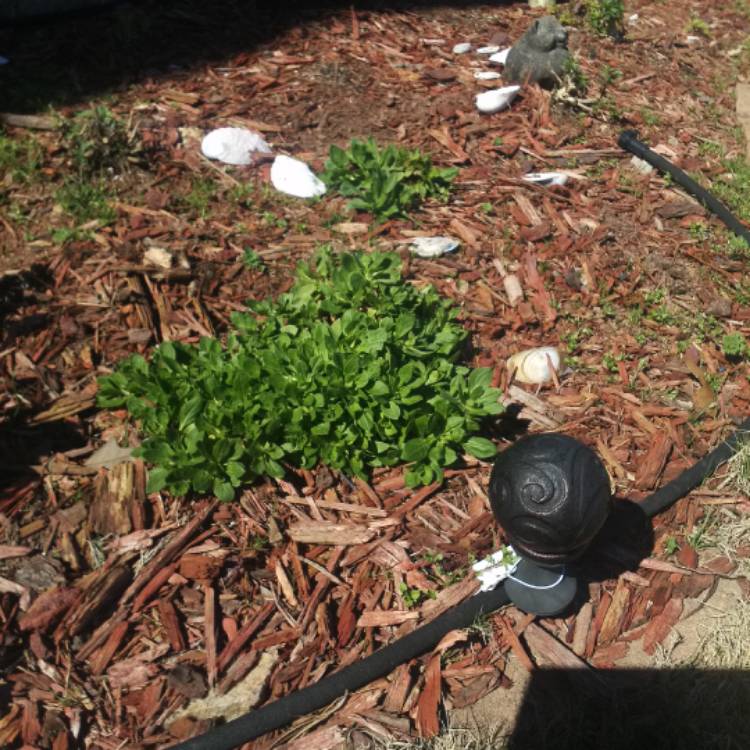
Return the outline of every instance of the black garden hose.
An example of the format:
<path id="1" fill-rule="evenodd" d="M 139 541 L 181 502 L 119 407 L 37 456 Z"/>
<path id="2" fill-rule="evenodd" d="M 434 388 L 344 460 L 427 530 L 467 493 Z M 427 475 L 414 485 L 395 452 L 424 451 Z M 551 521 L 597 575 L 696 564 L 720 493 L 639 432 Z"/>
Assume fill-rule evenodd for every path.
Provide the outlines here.
<path id="1" fill-rule="evenodd" d="M 475 595 L 404 637 L 369 656 L 322 679 L 316 683 L 213 729 L 206 733 L 173 746 L 172 750 L 231 750 L 266 733 L 283 727 L 299 717 L 319 710 L 338 698 L 390 673 L 396 667 L 433 649 L 447 632 L 470 626 L 479 615 L 490 613 L 510 602 L 503 585 L 499 585 L 495 590 Z M 750 432 L 750 417 L 742 422 L 734 433 L 709 453 L 666 485 L 649 496 L 639 504 L 646 516 L 652 517 L 665 510 L 696 487 L 732 456 L 739 444 Z M 750 231 L 719 201 L 679 169 L 638 141 L 634 131 L 624 131 L 618 141 L 620 146 L 665 172 L 718 216 L 730 229 L 750 243 Z"/>
<path id="2" fill-rule="evenodd" d="M 638 132 L 631 130 L 624 130 L 618 138 L 618 145 L 659 170 L 668 174 L 682 187 L 718 217 L 729 229 L 742 238 L 750 245 L 750 230 L 719 200 L 680 169 L 668 160 L 655 152 L 637 138 Z"/>
<path id="3" fill-rule="evenodd" d="M 449 631 L 469 627 L 480 614 L 489 614 L 510 602 L 501 584 L 495 590 L 475 595 L 404 637 L 369 656 L 322 679 L 316 683 L 213 729 L 206 733 L 173 746 L 172 750 L 230 750 L 271 731 L 281 728 L 299 717 L 319 710 L 348 692 L 352 692 L 389 673 L 398 666 L 433 649 Z M 744 437 L 750 434 L 750 418 L 741 423 L 733 434 L 716 448 L 663 487 L 642 501 L 639 506 L 649 518 L 665 510 L 696 487 L 720 465 L 730 458 Z"/>

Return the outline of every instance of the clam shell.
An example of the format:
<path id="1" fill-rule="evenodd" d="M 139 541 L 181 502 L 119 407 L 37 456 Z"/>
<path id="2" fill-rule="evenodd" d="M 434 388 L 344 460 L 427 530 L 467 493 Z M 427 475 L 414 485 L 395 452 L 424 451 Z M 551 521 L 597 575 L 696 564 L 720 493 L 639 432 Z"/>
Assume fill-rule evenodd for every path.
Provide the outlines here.
<path id="1" fill-rule="evenodd" d="M 423 258 L 432 258 L 441 256 L 454 251 L 459 247 L 459 241 L 450 237 L 445 237 L 438 236 L 434 237 L 421 237 L 415 238 L 411 244 L 411 251 L 416 255 Z"/>
<path id="2" fill-rule="evenodd" d="M 544 172 L 540 173 L 528 173 L 522 176 L 522 180 L 543 186 L 556 185 L 562 186 L 566 184 L 569 178 L 566 174 L 555 172 Z"/>
<path id="3" fill-rule="evenodd" d="M 272 165 L 270 175 L 271 181 L 274 187 L 281 192 L 300 198 L 311 198 L 323 195 L 326 191 L 326 186 L 311 170 L 308 165 L 301 161 L 284 155 L 278 155 Z"/>
<path id="4" fill-rule="evenodd" d="M 520 86 L 516 85 L 509 86 L 491 90 L 481 93 L 476 96 L 476 105 L 479 111 L 485 113 L 490 114 L 495 113 L 507 108 L 516 96 L 520 90 Z"/>
<path id="5" fill-rule="evenodd" d="M 508 55 L 511 49 L 512 48 L 506 48 L 490 56 L 489 61 L 498 64 L 505 65 L 507 60 Z"/>
<path id="6" fill-rule="evenodd" d="M 515 371 L 514 379 L 519 382 L 529 384 L 543 384 L 552 380 L 552 370 L 550 366 L 550 360 L 555 371 L 559 371 L 563 362 L 562 357 L 558 349 L 554 347 L 540 347 L 526 350 L 516 353 L 509 358 L 506 365 L 507 369 L 511 374 Z"/>
<path id="7" fill-rule="evenodd" d="M 472 44 L 467 42 L 459 43 L 454 46 L 452 50 L 453 54 L 464 54 L 472 50 Z"/>
<path id="8" fill-rule="evenodd" d="M 252 163 L 252 153 L 271 153 L 271 148 L 260 134 L 244 128 L 228 128 L 215 129 L 204 137 L 201 146 L 201 151 L 207 158 L 218 160 L 231 165 L 248 165 Z"/>

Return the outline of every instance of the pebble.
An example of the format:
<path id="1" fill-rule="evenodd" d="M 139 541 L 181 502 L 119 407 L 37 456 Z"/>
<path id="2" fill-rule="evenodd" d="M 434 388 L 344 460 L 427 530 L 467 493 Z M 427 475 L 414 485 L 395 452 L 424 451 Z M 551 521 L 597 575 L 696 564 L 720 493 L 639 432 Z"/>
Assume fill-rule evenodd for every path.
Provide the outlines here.
<path id="1" fill-rule="evenodd" d="M 464 43 L 459 43 L 454 46 L 452 50 L 454 54 L 464 54 L 469 52 L 472 48 L 472 44 L 467 42 L 462 42 Z"/>
<path id="2" fill-rule="evenodd" d="M 642 174 L 649 174 L 655 170 L 652 165 L 636 156 L 633 156 L 630 161 L 630 164 L 633 169 Z"/>
<path id="3" fill-rule="evenodd" d="M 490 55 L 496 53 L 500 51 L 500 47 L 496 45 L 490 45 L 482 47 L 477 49 L 477 54 L 485 54 Z"/>

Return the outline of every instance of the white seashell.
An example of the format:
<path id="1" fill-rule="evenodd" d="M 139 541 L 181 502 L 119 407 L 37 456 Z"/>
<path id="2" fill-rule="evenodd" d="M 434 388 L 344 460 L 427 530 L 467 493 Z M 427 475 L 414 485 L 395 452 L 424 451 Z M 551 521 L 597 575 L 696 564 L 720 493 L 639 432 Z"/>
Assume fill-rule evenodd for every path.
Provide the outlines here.
<path id="1" fill-rule="evenodd" d="M 455 54 L 464 54 L 472 50 L 472 44 L 467 42 L 459 43 L 454 46 L 452 52 Z"/>
<path id="2" fill-rule="evenodd" d="M 693 35 L 687 35 L 686 40 L 687 44 L 693 44 L 697 43 L 701 41 L 701 37 Z"/>
<path id="3" fill-rule="evenodd" d="M 639 14 L 637 13 L 633 13 L 635 14 L 630 15 L 628 19 L 628 23 L 631 25 L 635 25 L 639 19 Z"/>
<path id="4" fill-rule="evenodd" d="M 274 187 L 281 192 L 300 198 L 310 198 L 323 195 L 326 191 L 326 186 L 310 169 L 304 162 L 284 155 L 278 155 L 272 165 L 270 175 L 271 181 Z"/>
<path id="5" fill-rule="evenodd" d="M 476 105 L 480 112 L 490 114 L 498 112 L 508 107 L 520 90 L 520 86 L 516 85 L 509 86 L 490 90 L 477 95 L 476 98 Z"/>
<path id="6" fill-rule="evenodd" d="M 554 347 L 542 347 L 525 350 L 512 355 L 508 360 L 506 365 L 509 372 L 515 372 L 514 379 L 519 382 L 530 384 L 542 384 L 548 382 L 552 379 L 552 367 L 559 372 L 562 362 L 562 358 L 558 349 Z"/>
<path id="7" fill-rule="evenodd" d="M 477 49 L 477 54 L 485 54 L 490 55 L 496 53 L 500 51 L 500 47 L 496 45 L 490 45 L 482 47 Z"/>
<path id="8" fill-rule="evenodd" d="M 540 173 L 529 173 L 522 176 L 522 180 L 544 186 L 557 185 L 561 186 L 566 184 L 569 178 L 566 174 L 555 172 L 544 172 Z"/>
<path id="9" fill-rule="evenodd" d="M 458 240 L 450 237 L 419 237 L 414 239 L 411 245 L 412 252 L 422 258 L 432 258 L 441 256 L 454 251 L 458 248 L 460 244 Z"/>
<path id="10" fill-rule="evenodd" d="M 501 74 L 497 72 L 493 71 L 477 71 L 474 75 L 475 79 L 482 80 L 495 80 L 501 78 Z"/>
<path id="11" fill-rule="evenodd" d="M 505 65 L 507 60 L 508 55 L 512 48 L 506 48 L 490 56 L 489 61 L 495 63 Z"/>
<path id="12" fill-rule="evenodd" d="M 202 153 L 208 158 L 219 160 L 230 165 L 248 165 L 252 163 L 252 152 L 271 154 L 271 148 L 260 134 L 243 128 L 219 128 L 207 134 L 203 139 L 201 146 Z"/>

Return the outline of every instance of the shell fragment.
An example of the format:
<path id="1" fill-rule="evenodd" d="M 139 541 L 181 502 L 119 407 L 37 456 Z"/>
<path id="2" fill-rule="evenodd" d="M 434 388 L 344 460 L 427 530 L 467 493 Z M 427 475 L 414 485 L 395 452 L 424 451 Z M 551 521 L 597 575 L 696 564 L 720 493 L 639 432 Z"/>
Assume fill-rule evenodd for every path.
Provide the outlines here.
<path id="1" fill-rule="evenodd" d="M 501 74 L 497 72 L 493 71 L 478 71 L 474 73 L 474 78 L 478 80 L 496 80 L 501 78 Z"/>
<path id="2" fill-rule="evenodd" d="M 472 44 L 467 42 L 459 43 L 454 46 L 452 50 L 454 54 L 464 54 L 469 52 L 472 48 Z"/>
<path id="3" fill-rule="evenodd" d="M 476 96 L 476 106 L 481 113 L 492 114 L 506 109 L 517 95 L 520 90 L 520 86 L 516 85 L 509 86 L 491 90 L 481 93 Z"/>
<path id="4" fill-rule="evenodd" d="M 459 241 L 450 237 L 421 237 L 415 238 L 411 244 L 411 251 L 416 255 L 423 258 L 432 258 L 441 256 L 455 251 L 459 246 Z"/>
<path id="5" fill-rule="evenodd" d="M 498 64 L 505 65 L 507 60 L 508 55 L 511 49 L 512 48 L 506 48 L 490 56 L 489 61 Z"/>
<path id="6" fill-rule="evenodd" d="M 526 350 L 516 353 L 509 358 L 506 365 L 508 372 L 514 373 L 514 379 L 519 382 L 529 384 L 543 384 L 552 380 L 552 370 L 559 373 L 562 363 L 562 358 L 558 349 L 554 347 L 540 347 Z"/>
<path id="7" fill-rule="evenodd" d="M 523 181 L 534 183 L 543 186 L 557 185 L 561 186 L 566 184 L 569 178 L 566 174 L 555 172 L 544 172 L 540 173 L 529 173 L 522 176 Z"/>
<path id="8" fill-rule="evenodd" d="M 267 154 L 271 153 L 271 148 L 260 134 L 243 128 L 229 128 L 216 129 L 206 135 L 203 139 L 201 146 L 202 153 L 208 158 L 218 160 L 228 164 L 241 166 L 251 164 L 253 160 L 252 153 L 260 153 Z"/>
<path id="9" fill-rule="evenodd" d="M 500 47 L 496 45 L 487 45 L 477 49 L 477 54 L 485 54 L 490 55 L 496 53 L 500 51 Z"/>
<path id="10" fill-rule="evenodd" d="M 273 186 L 281 192 L 300 198 L 311 198 L 323 195 L 326 191 L 326 186 L 311 170 L 308 165 L 301 161 L 284 155 L 278 155 L 275 159 L 271 168 L 270 176 Z"/>

